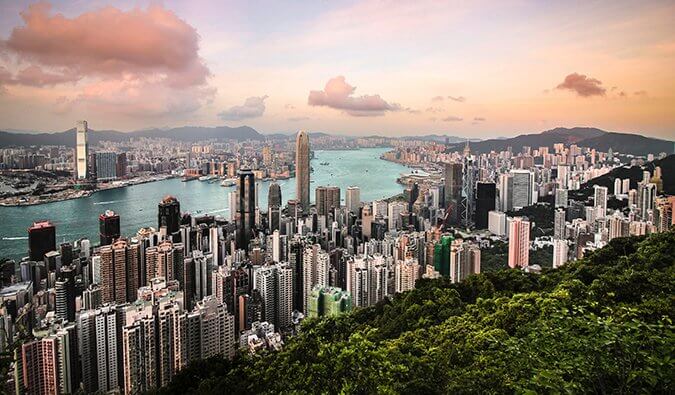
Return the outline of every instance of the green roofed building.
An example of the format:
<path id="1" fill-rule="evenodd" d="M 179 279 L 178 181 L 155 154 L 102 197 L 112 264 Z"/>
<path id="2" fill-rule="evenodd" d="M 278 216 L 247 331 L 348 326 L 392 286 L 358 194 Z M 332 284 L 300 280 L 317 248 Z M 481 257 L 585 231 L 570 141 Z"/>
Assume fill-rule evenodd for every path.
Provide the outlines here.
<path id="1" fill-rule="evenodd" d="M 443 276 L 448 276 L 450 273 L 450 257 L 451 245 L 454 238 L 449 235 L 443 235 L 440 240 L 434 247 L 434 269 L 438 272 Z"/>
<path id="2" fill-rule="evenodd" d="M 316 285 L 310 294 L 308 302 L 308 317 L 335 316 L 345 312 L 351 311 L 352 307 L 352 299 L 350 293 L 337 287 L 324 287 Z"/>

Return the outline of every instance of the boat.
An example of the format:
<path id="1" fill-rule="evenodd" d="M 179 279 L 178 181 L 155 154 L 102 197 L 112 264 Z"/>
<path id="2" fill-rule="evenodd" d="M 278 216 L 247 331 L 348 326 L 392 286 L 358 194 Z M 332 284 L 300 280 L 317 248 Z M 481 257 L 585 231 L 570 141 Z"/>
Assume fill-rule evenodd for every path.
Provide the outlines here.
<path id="1" fill-rule="evenodd" d="M 328 162 L 322 162 L 319 164 L 325 166 L 331 164 Z"/>
<path id="2" fill-rule="evenodd" d="M 182 182 L 187 182 L 196 180 L 200 177 L 196 176 L 183 176 L 182 178 Z"/>
<path id="3" fill-rule="evenodd" d="M 226 179 L 222 181 L 221 184 L 222 187 L 231 187 L 237 184 L 235 179 Z"/>

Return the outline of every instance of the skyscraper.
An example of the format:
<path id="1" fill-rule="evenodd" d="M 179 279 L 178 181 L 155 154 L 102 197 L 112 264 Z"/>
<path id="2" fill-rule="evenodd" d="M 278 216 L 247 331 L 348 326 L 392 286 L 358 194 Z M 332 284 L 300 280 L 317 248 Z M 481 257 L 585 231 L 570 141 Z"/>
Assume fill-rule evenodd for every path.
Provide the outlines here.
<path id="1" fill-rule="evenodd" d="M 32 226 L 28 229 L 29 247 L 29 257 L 31 261 L 42 261 L 47 252 L 56 250 L 56 235 L 55 226 L 49 221 L 41 221 L 39 222 L 34 222 Z"/>
<path id="2" fill-rule="evenodd" d="M 100 274 L 102 302 L 107 303 L 113 302 L 122 303 L 135 300 L 139 285 L 138 270 L 140 258 L 140 243 L 129 244 L 125 239 L 119 239 L 111 245 L 103 246 L 100 251 L 101 263 Z"/>
<path id="3" fill-rule="evenodd" d="M 304 212 L 307 212 L 310 202 L 310 151 L 308 135 L 306 131 L 301 131 L 297 133 L 296 142 L 296 159 L 295 163 L 296 167 L 296 199 L 299 200 L 301 206 Z"/>
<path id="4" fill-rule="evenodd" d="M 603 218 L 606 216 L 607 206 L 607 200 L 608 188 L 602 186 L 594 185 L 594 206 L 596 210 L 596 214 L 598 218 Z"/>
<path id="5" fill-rule="evenodd" d="M 346 206 L 349 211 L 354 214 L 358 214 L 360 205 L 360 188 L 357 186 L 348 186 L 346 193 Z"/>
<path id="6" fill-rule="evenodd" d="M 340 207 L 340 191 L 339 187 L 335 186 L 318 186 L 315 191 L 315 202 L 317 210 L 317 214 L 326 216 L 331 213 L 332 213 L 334 209 Z"/>
<path id="7" fill-rule="evenodd" d="M 481 229 L 487 229 L 488 225 L 488 212 L 495 210 L 496 196 L 496 187 L 495 183 L 489 182 L 479 182 L 477 185 L 476 210 L 475 219 L 476 228 Z"/>
<path id="8" fill-rule="evenodd" d="M 511 170 L 510 173 L 513 179 L 513 187 L 512 200 L 513 208 L 523 208 L 532 205 L 534 201 L 533 197 L 534 175 L 531 171 L 525 170 Z"/>
<path id="9" fill-rule="evenodd" d="M 343 291 L 339 288 L 335 287 L 322 287 L 317 285 L 312 291 L 309 297 L 308 306 L 308 317 L 333 316 L 339 315 L 341 313 L 351 311 L 352 305 L 351 296 L 349 292 Z"/>
<path id="10" fill-rule="evenodd" d="M 170 235 L 179 230 L 180 222 L 180 205 L 177 199 L 172 196 L 168 195 L 158 204 L 158 228 L 166 227 L 167 235 Z"/>
<path id="11" fill-rule="evenodd" d="M 238 173 L 238 206 L 237 223 L 238 237 L 238 248 L 247 249 L 255 224 L 255 177 L 253 172 L 249 169 L 241 169 Z"/>
<path id="12" fill-rule="evenodd" d="M 88 176 L 87 172 L 88 168 L 87 162 L 88 158 L 88 145 L 87 138 L 88 128 L 87 121 L 82 120 L 77 122 L 76 129 L 76 178 L 81 180 L 87 178 Z"/>
<path id="13" fill-rule="evenodd" d="M 521 267 L 525 267 L 529 266 L 530 229 L 530 224 L 528 220 L 522 217 L 514 217 L 509 224 L 509 256 L 508 263 L 511 268 Z"/>
<path id="14" fill-rule="evenodd" d="M 463 169 L 463 165 L 460 163 L 446 163 L 444 175 L 445 177 L 445 202 L 447 209 L 449 223 L 445 225 L 455 226 L 459 225 L 460 215 L 460 207 L 462 195 Z"/>
<path id="15" fill-rule="evenodd" d="M 111 244 L 112 242 L 120 237 L 120 217 L 114 212 L 110 210 L 106 210 L 105 212 L 99 216 L 99 222 L 100 244 L 102 246 Z"/>
<path id="16" fill-rule="evenodd" d="M 280 186 L 277 182 L 273 181 L 274 182 L 270 183 L 268 194 L 268 209 L 273 207 L 277 207 L 277 208 L 281 207 L 282 201 L 282 195 Z"/>

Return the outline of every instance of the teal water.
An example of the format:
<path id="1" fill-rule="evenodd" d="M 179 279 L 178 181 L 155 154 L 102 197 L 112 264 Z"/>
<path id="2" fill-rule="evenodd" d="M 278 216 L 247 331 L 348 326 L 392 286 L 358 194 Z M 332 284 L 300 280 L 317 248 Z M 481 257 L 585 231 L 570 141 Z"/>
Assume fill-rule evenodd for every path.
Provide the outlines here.
<path id="1" fill-rule="evenodd" d="M 12 207 L 0 207 L 0 257 L 20 258 L 27 253 L 27 228 L 36 220 L 50 219 L 56 226 L 58 243 L 86 237 L 98 244 L 98 215 L 109 209 L 119 214 L 121 219 L 121 231 L 123 235 L 134 235 L 140 227 L 157 225 L 157 204 L 167 193 L 176 196 L 184 212 L 220 215 L 229 218 L 227 194 L 237 187 L 221 187 L 219 183 L 211 183 L 197 181 L 183 182 L 179 179 L 168 179 L 129 187 L 99 192 L 89 197 L 34 206 Z M 311 162 L 314 171 L 311 175 L 310 196 L 313 202 L 315 186 L 334 185 L 341 187 L 343 204 L 347 187 L 353 185 L 361 187 L 361 201 L 372 201 L 401 193 L 402 187 L 395 181 L 400 174 L 408 172 L 407 167 L 379 159 L 380 155 L 387 150 L 379 148 L 343 151 L 315 151 L 315 157 Z M 284 202 L 295 197 L 295 179 L 279 180 Z M 259 182 L 258 204 L 261 210 L 266 210 L 269 182 Z M 330 165 L 319 165 L 327 161 Z"/>

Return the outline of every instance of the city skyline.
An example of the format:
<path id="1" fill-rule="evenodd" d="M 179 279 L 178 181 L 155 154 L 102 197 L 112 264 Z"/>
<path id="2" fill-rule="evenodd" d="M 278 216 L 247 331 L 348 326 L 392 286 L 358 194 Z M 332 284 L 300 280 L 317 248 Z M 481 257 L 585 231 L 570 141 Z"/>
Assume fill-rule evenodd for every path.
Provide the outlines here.
<path id="1" fill-rule="evenodd" d="M 96 129 L 135 130 L 153 127 L 248 125 L 265 133 L 304 129 L 351 135 L 381 134 L 391 136 L 439 133 L 484 138 L 535 132 L 561 126 L 592 126 L 607 130 L 672 138 L 675 116 L 669 109 L 674 106 L 675 30 L 669 22 L 675 6 L 670 2 L 628 3 L 479 3 L 457 6 L 440 2 L 398 3 L 394 2 L 302 3 L 271 3 L 265 8 L 233 3 L 223 7 L 207 1 L 188 4 L 169 1 L 157 6 L 145 2 L 39 3 L 21 1 L 0 5 L 0 60 L 0 129 L 54 131 L 70 129 L 73 119 L 96 119 Z M 125 36 L 110 37 L 91 26 L 125 26 Z M 82 36 L 90 38 L 78 47 L 67 44 Z M 98 51 L 98 42 L 108 40 L 117 44 Z M 130 40 L 140 32 L 148 40 Z"/>

